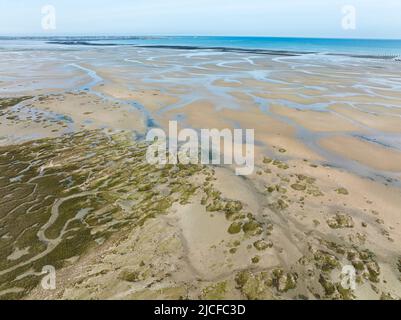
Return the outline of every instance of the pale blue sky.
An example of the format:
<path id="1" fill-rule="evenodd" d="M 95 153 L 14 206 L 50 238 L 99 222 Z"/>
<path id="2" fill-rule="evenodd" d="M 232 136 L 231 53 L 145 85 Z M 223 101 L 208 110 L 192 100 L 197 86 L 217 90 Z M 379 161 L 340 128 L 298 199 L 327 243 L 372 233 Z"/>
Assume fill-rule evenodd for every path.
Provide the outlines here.
<path id="1" fill-rule="evenodd" d="M 240 35 L 267 36 L 326 37 L 371 38 L 401 38 L 401 0 L 78 0 L 0 0 L 0 35 L 168 35 Z M 53 5 L 56 9 L 56 31 L 43 31 L 41 27 L 41 7 L 48 4 Z M 341 26 L 343 5 L 354 5 L 357 13 L 356 30 L 344 30 Z"/>

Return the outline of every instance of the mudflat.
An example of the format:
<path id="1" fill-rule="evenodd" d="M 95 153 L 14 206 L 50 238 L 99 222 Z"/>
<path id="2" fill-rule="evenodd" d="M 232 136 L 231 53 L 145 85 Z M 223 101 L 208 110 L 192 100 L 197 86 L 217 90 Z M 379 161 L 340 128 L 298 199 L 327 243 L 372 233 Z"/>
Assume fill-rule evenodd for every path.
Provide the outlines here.
<path id="1" fill-rule="evenodd" d="M 132 46 L 68 48 L 61 46 L 42 50 L 0 50 L 0 299 L 180 299 L 388 299 L 401 297 L 401 116 L 401 65 L 394 61 L 308 54 L 287 56 L 163 48 L 137 48 Z M 255 129 L 255 170 L 251 176 L 236 176 L 232 166 L 192 165 L 149 165 L 145 158 L 147 143 L 142 139 L 150 128 L 159 127 L 167 130 L 169 120 L 177 120 L 180 128 Z M 47 264 L 56 268 L 57 285 L 55 290 L 44 290 L 41 285 L 42 269 Z M 349 266 L 355 269 L 356 288 L 352 290 L 342 287 L 343 268 Z"/>

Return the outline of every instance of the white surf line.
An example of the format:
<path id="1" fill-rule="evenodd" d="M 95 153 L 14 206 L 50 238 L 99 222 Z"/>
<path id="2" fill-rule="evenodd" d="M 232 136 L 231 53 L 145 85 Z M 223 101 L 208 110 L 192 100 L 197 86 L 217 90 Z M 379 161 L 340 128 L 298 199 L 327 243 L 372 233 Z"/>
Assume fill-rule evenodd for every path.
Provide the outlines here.
<path id="1" fill-rule="evenodd" d="M 252 65 L 256 65 L 254 61 L 250 58 L 248 57 L 243 58 L 244 60 L 248 62 L 248 63 Z"/>
<path id="2" fill-rule="evenodd" d="M 129 58 L 126 58 L 122 61 L 136 63 L 141 64 L 145 64 L 145 63 L 138 60 L 134 60 Z"/>
<path id="3" fill-rule="evenodd" d="M 240 67 L 230 66 L 227 64 L 238 64 L 243 63 L 243 60 L 228 60 L 230 61 L 225 61 L 217 63 L 216 62 L 216 66 L 224 68 L 234 69 L 241 70 L 244 68 Z"/>
<path id="4" fill-rule="evenodd" d="M 146 66 L 150 66 L 155 68 L 159 68 L 159 66 L 158 65 L 145 62 L 139 60 L 135 60 L 130 58 L 126 58 L 122 60 L 125 62 L 136 63 Z M 146 58 L 145 60 L 147 60 Z"/>

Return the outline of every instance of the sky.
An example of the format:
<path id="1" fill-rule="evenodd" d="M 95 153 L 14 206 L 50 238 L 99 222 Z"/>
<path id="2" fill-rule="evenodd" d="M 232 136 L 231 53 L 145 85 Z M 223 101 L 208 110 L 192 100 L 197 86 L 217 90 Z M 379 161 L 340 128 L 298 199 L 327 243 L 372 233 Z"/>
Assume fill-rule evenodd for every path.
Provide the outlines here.
<path id="1" fill-rule="evenodd" d="M 39 35 L 43 36 L 62 35 L 208 35 L 243 36 L 278 36 L 338 38 L 376 38 L 401 39 L 401 0 L 78 0 L 0 0 L 0 35 Z M 42 21 L 46 16 L 42 12 L 42 8 L 49 4 L 55 8 L 55 28 L 42 29 Z M 355 7 L 355 28 L 343 28 L 343 20 L 345 15 L 342 10 L 346 5 Z"/>

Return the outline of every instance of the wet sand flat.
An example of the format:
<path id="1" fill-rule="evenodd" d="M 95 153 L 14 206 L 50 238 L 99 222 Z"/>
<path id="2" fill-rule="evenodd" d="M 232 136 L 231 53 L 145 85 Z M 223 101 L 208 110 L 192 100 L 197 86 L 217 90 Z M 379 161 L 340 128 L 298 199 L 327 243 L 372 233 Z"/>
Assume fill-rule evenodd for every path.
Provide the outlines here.
<path id="1" fill-rule="evenodd" d="M 99 48 L 88 46 L 84 48 L 59 44 L 42 50 L 31 49 L 23 51 L 0 49 L 0 195 L 0 299 L 7 299 L 320 299 L 396 299 L 401 297 L 401 154 L 400 115 L 401 65 L 395 61 L 319 54 L 258 54 L 254 52 L 121 46 Z M 177 120 L 179 128 L 255 129 L 255 171 L 244 177 L 234 175 L 234 166 L 192 165 L 153 166 L 144 159 L 147 146 L 142 137 L 153 127 L 167 129 L 169 120 Z M 57 268 L 57 290 L 47 291 L 40 286 L 41 269 L 47 263 Z M 345 265 L 356 269 L 357 285 L 355 291 L 341 288 L 341 271 Z"/>
<path id="2" fill-rule="evenodd" d="M 341 155 L 345 158 L 351 159 L 362 163 L 370 167 L 380 170 L 387 171 L 391 171 L 399 173 L 401 170 L 401 151 L 399 151 L 384 147 L 371 142 L 363 141 L 357 138 L 351 137 L 344 137 L 338 136 L 320 140 L 324 147 Z"/>
<path id="3" fill-rule="evenodd" d="M 385 109 L 380 112 L 374 112 L 367 110 L 362 106 L 356 108 L 344 105 L 333 105 L 331 109 L 342 115 L 359 123 L 369 128 L 375 129 L 384 132 L 395 132 L 399 133 L 401 130 L 401 116 L 397 114 L 388 114 L 395 111 L 391 107 L 388 113 Z"/>
<path id="4" fill-rule="evenodd" d="M 302 126 L 312 131 L 330 132 L 334 132 L 338 131 L 342 132 L 357 131 L 361 128 L 353 124 L 353 123 L 345 118 L 339 117 L 339 116 L 328 111 L 301 110 L 297 109 L 292 109 L 288 107 L 284 107 L 279 105 L 274 105 L 271 107 L 271 111 L 280 115 L 285 116 L 293 120 Z"/>

